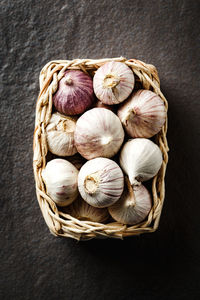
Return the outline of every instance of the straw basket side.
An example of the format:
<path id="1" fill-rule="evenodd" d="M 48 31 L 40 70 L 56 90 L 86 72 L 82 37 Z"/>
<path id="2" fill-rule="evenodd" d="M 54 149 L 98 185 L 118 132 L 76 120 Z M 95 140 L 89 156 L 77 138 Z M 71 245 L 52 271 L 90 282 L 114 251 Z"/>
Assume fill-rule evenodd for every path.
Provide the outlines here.
<path id="1" fill-rule="evenodd" d="M 46 158 L 48 151 L 45 129 L 49 122 L 52 112 L 52 96 L 57 90 L 59 80 L 64 76 L 64 72 L 68 69 L 72 69 L 81 70 L 93 77 L 95 72 L 100 66 L 109 61 L 117 61 L 122 62 L 131 68 L 135 75 L 136 83 L 141 84 L 142 88 L 151 90 L 160 96 L 164 103 L 167 110 L 168 104 L 160 89 L 160 83 L 157 71 L 154 66 L 135 59 L 127 59 L 120 57 L 121 58 L 101 59 L 94 60 L 90 59 L 58 60 L 47 63 L 41 71 L 40 76 L 40 91 L 36 106 L 35 127 L 33 145 L 33 166 L 36 188 L 37 199 L 44 218 L 49 228 L 50 232 L 56 236 L 70 237 L 79 240 L 87 240 L 93 238 L 101 238 L 105 237 L 116 238 L 121 238 L 155 231 L 158 227 L 165 194 L 165 184 L 164 180 L 168 158 L 168 146 L 166 137 L 167 129 L 167 119 L 162 129 L 156 136 L 156 142 L 162 151 L 163 157 L 163 161 L 162 166 L 158 174 L 153 178 L 152 183 L 153 206 L 148 216 L 148 219 L 141 223 L 133 226 L 124 225 L 117 222 L 105 224 L 97 223 L 89 221 L 81 221 L 59 210 L 59 208 L 46 193 L 44 183 L 42 179 L 41 173 L 46 164 Z"/>

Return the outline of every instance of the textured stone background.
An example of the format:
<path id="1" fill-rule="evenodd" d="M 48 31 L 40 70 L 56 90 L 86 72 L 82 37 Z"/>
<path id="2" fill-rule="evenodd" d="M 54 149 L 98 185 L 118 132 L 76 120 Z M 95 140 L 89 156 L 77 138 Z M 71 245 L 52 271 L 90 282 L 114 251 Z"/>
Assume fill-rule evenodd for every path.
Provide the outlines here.
<path id="1" fill-rule="evenodd" d="M 200 17 L 198 0 L 166 1 L 125 0 L 89 1 L 67 1 L 1 0 L 1 7 L 1 118 L 1 151 L 1 221 L 0 230 L 1 234 L 0 299 L 76 299 L 100 300 L 114 299 L 119 300 L 140 299 L 198 299 L 200 295 L 199 287 L 200 267 L 200 227 L 199 222 L 200 196 L 198 183 L 200 151 L 199 142 L 200 131 L 199 78 L 199 37 Z M 155 65 L 159 72 L 162 90 L 169 102 L 169 128 L 168 135 L 170 150 L 170 157 L 166 179 L 166 198 L 158 232 L 120 241 L 116 240 L 94 240 L 82 243 L 69 239 L 56 238 L 50 234 L 40 212 L 35 193 L 32 165 L 32 138 L 34 127 L 35 102 L 39 91 L 38 79 L 40 70 L 49 60 L 58 59 L 116 57 L 121 55 L 130 58 L 136 58 Z"/>

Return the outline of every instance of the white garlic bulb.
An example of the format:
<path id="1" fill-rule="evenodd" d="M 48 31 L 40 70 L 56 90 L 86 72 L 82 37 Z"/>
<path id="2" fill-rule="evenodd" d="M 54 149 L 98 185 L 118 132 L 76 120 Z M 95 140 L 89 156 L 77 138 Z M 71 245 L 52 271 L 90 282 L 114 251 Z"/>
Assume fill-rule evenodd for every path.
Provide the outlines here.
<path id="1" fill-rule="evenodd" d="M 125 130 L 129 136 L 134 137 L 140 137 L 149 138 L 158 133 L 161 129 L 165 122 L 166 118 L 166 110 L 164 104 L 162 100 L 158 95 L 151 91 L 147 90 L 139 90 L 132 94 L 125 102 L 121 104 L 119 109 L 117 113 L 123 125 Z"/>
<path id="2" fill-rule="evenodd" d="M 66 212 L 71 215 L 71 216 L 83 221 L 89 221 L 101 223 L 105 222 L 108 219 L 109 215 L 107 208 L 97 208 L 90 205 L 82 199 L 79 197 L 78 199 L 73 202 L 70 206 L 66 207 L 65 212 Z"/>
<path id="3" fill-rule="evenodd" d="M 108 210 L 113 219 L 120 223 L 130 225 L 134 225 L 139 223 L 145 219 L 148 215 L 151 209 L 152 205 L 151 196 L 148 190 L 141 184 L 140 186 L 136 186 L 132 187 L 128 179 L 126 182 L 125 186 L 124 191 L 120 199 L 113 205 L 108 208 Z"/>
<path id="4" fill-rule="evenodd" d="M 64 116 L 58 113 L 54 113 L 51 117 L 50 121 L 46 128 L 47 138 L 48 147 L 51 153 L 52 153 L 59 156 L 70 156 L 74 155 L 77 151 L 74 142 L 74 134 L 76 123 L 76 119 L 77 118 L 73 117 Z"/>
<path id="5" fill-rule="evenodd" d="M 125 143 L 121 151 L 120 156 L 120 165 L 125 173 L 127 174 L 132 185 L 136 185 L 140 184 L 140 182 L 148 180 L 155 176 L 158 172 L 161 166 L 162 162 L 162 154 L 160 148 L 154 143 L 151 140 L 143 138 L 135 138 Z"/>
<path id="6" fill-rule="evenodd" d="M 52 160 L 48 162 L 45 168 L 42 172 L 42 177 L 44 181 L 46 187 L 46 191 L 53 201 L 60 206 L 65 206 L 70 204 L 77 198 L 78 194 L 77 180 L 78 178 L 78 170 L 69 162 L 63 159 L 57 159 Z"/>
<path id="7" fill-rule="evenodd" d="M 112 61 L 106 63 L 97 70 L 95 74 L 93 79 L 93 83 L 94 91 L 98 99 L 102 101 L 103 103 L 111 105 L 113 104 L 117 104 L 125 100 L 131 93 L 134 87 L 135 81 L 134 75 L 131 69 L 125 64 L 121 62 Z"/>
<path id="8" fill-rule="evenodd" d="M 98 157 L 105 157 L 109 158 L 113 156 L 117 153 L 121 146 L 123 142 L 124 136 L 124 131 L 121 123 L 118 117 L 111 111 L 107 109 L 103 108 L 94 108 L 84 113 L 78 120 L 76 125 L 75 134 L 75 144 L 78 151 L 82 156 L 89 160 L 90 159 Z"/>
<path id="9" fill-rule="evenodd" d="M 117 163 L 109 159 L 105 158 L 96 158 L 89 161 L 84 164 L 79 173 L 78 178 L 78 188 L 81 195 L 84 200 L 89 204 L 95 207 L 104 208 L 102 207 L 107 207 L 111 205 L 117 201 L 120 197 L 123 191 L 124 185 L 124 178 L 123 173 Z"/>

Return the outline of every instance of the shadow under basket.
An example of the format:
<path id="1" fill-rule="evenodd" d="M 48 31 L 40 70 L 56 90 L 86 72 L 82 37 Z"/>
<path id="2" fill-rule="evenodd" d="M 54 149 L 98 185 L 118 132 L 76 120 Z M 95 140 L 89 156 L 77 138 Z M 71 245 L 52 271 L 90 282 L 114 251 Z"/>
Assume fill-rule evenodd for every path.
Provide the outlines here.
<path id="1" fill-rule="evenodd" d="M 35 179 L 37 199 L 44 218 L 52 234 L 56 236 L 70 237 L 79 240 L 88 240 L 94 238 L 121 238 L 149 232 L 154 232 L 158 227 L 164 200 L 165 190 L 165 184 L 164 180 L 168 158 L 168 148 L 166 136 L 167 128 L 167 120 L 159 133 L 155 137 L 155 141 L 161 150 L 163 155 L 163 160 L 161 168 L 158 174 L 152 179 L 152 193 L 153 203 L 152 208 L 146 220 L 134 226 L 126 225 L 115 222 L 104 224 L 88 221 L 81 221 L 68 214 L 63 213 L 61 210 L 46 193 L 45 186 L 41 174 L 46 165 L 46 160 L 48 149 L 45 129 L 51 117 L 52 111 L 52 96 L 57 90 L 59 80 L 64 76 L 64 72 L 69 69 L 81 70 L 93 77 L 98 68 L 107 62 L 112 61 L 117 61 L 122 62 L 131 68 L 135 76 L 135 87 L 151 90 L 160 96 L 164 103 L 167 111 L 168 103 L 160 89 L 160 82 L 156 68 L 154 66 L 135 59 L 127 59 L 120 57 L 121 58 L 101 59 L 94 60 L 90 59 L 58 60 L 47 63 L 41 71 L 39 80 L 40 82 L 40 91 L 37 102 L 36 109 L 35 126 L 33 146 L 34 155 L 33 156 L 33 166 Z"/>

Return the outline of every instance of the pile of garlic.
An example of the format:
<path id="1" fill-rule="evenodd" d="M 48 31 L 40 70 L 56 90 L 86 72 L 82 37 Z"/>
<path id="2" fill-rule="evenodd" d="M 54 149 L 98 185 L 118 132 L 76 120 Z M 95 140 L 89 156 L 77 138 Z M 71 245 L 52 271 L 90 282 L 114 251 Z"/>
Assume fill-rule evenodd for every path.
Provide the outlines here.
<path id="1" fill-rule="evenodd" d="M 152 207 L 152 195 L 142 183 L 154 177 L 161 167 L 163 160 L 161 150 L 150 138 L 157 134 L 165 123 L 167 113 L 162 99 L 152 91 L 142 89 L 134 90 L 135 80 L 134 73 L 125 63 L 112 61 L 104 64 L 97 70 L 93 78 L 81 71 L 73 70 L 67 70 L 59 83 L 58 89 L 53 96 L 53 101 L 56 111 L 52 115 L 49 123 L 46 128 L 46 136 L 49 151 L 58 157 L 50 160 L 42 172 L 42 177 L 45 184 L 47 195 L 65 212 L 78 219 L 83 220 L 102 223 L 113 219 L 121 224 L 134 225 L 146 219 Z"/>

